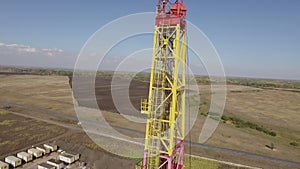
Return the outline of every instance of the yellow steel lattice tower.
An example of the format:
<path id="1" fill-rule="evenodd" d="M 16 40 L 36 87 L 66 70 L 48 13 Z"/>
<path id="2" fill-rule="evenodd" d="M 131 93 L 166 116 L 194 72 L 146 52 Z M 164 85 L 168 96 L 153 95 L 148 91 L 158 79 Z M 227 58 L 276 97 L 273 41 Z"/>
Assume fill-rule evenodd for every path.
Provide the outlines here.
<path id="1" fill-rule="evenodd" d="M 142 100 L 141 107 L 141 112 L 148 115 L 146 127 L 144 159 L 143 163 L 136 168 L 149 169 L 183 169 L 184 143 L 185 100 L 186 70 L 186 21 L 185 23 L 186 8 L 182 2 L 176 1 L 174 4 L 167 1 L 159 1 L 157 12 L 154 37 L 152 63 L 150 80 L 149 93 L 148 99 Z"/>

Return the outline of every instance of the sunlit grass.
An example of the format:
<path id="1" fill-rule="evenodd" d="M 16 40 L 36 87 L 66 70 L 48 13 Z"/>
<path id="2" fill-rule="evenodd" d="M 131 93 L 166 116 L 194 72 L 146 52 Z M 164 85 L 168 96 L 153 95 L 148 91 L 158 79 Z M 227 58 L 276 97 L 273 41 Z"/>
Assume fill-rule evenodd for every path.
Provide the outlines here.
<path id="1" fill-rule="evenodd" d="M 6 115 L 8 113 L 2 110 L 0 110 L 0 115 Z"/>
<path id="2" fill-rule="evenodd" d="M 184 169 L 217 169 L 219 168 L 221 164 L 219 162 L 208 160 L 197 158 L 192 157 L 190 163 L 190 159 L 189 157 L 185 157 L 185 165 Z"/>
<path id="3" fill-rule="evenodd" d="M 12 126 L 14 124 L 14 120 L 5 120 L 0 122 L 0 126 Z"/>

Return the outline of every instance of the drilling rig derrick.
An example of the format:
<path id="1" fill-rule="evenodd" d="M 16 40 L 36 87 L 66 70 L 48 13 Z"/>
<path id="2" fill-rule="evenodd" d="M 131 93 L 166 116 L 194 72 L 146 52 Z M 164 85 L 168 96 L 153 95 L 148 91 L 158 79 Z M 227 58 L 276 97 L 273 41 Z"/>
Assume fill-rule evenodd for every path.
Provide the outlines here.
<path id="1" fill-rule="evenodd" d="M 184 130 L 185 113 L 186 61 L 186 23 L 185 19 L 187 10 L 183 0 L 176 0 L 173 4 L 168 0 L 158 0 L 155 25 L 152 58 L 152 63 L 150 79 L 149 94 L 148 98 L 141 101 L 141 113 L 147 114 L 147 119 L 145 139 L 144 159 L 141 164 L 137 166 L 137 169 L 182 169 L 184 165 L 184 138 L 185 134 Z"/>

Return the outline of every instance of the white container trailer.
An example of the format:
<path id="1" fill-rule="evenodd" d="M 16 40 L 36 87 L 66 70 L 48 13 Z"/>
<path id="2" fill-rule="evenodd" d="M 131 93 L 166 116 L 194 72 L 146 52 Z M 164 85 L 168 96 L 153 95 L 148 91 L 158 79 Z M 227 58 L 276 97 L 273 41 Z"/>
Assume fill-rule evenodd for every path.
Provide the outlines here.
<path id="1" fill-rule="evenodd" d="M 42 144 L 42 146 L 38 146 L 35 148 L 43 152 L 44 156 L 46 154 L 49 154 L 51 151 L 51 149 L 43 146 Z"/>
<path id="2" fill-rule="evenodd" d="M 49 164 L 45 163 L 42 163 L 38 165 L 38 169 L 55 169 L 55 166 L 53 166 Z"/>
<path id="3" fill-rule="evenodd" d="M 70 164 L 75 162 L 75 161 L 79 160 L 80 156 L 80 154 L 72 153 L 73 154 L 69 153 L 64 153 L 59 155 L 59 160 L 60 160 L 62 161 Z"/>
<path id="4" fill-rule="evenodd" d="M 31 148 L 27 150 L 28 153 L 33 155 L 34 157 L 38 158 L 42 156 L 43 154 L 43 152 L 34 148 Z"/>
<path id="5" fill-rule="evenodd" d="M 79 160 L 80 156 L 80 154 L 72 153 L 73 154 L 69 153 L 62 153 L 64 154 L 60 154 L 59 157 L 60 160 L 69 164 L 70 164 L 78 160 Z"/>
<path id="6" fill-rule="evenodd" d="M 73 156 L 66 153 L 62 154 L 59 155 L 59 160 L 60 160 L 66 163 L 70 164 L 74 162 L 75 160 Z"/>
<path id="7" fill-rule="evenodd" d="M 56 169 L 63 169 L 65 166 L 63 162 L 64 161 L 53 159 L 51 159 L 47 161 L 47 164 L 49 164 L 56 167 Z"/>
<path id="8" fill-rule="evenodd" d="M 33 155 L 25 152 L 19 152 L 21 153 L 17 153 L 17 157 L 21 159 L 22 159 L 27 163 L 33 160 Z"/>
<path id="9" fill-rule="evenodd" d="M 1 161 L 0 162 L 0 169 L 9 169 L 9 165 L 8 164 Z"/>
<path id="10" fill-rule="evenodd" d="M 80 156 L 80 154 L 76 153 L 66 153 L 68 154 L 72 156 L 73 156 L 74 160 L 75 161 L 79 160 Z"/>
<path id="11" fill-rule="evenodd" d="M 5 158 L 5 162 L 12 165 L 14 168 L 20 166 L 22 163 L 21 159 L 18 158 L 14 156 L 9 156 Z"/>
<path id="12" fill-rule="evenodd" d="M 50 144 L 49 143 L 42 145 L 47 148 L 50 148 L 52 152 L 57 150 L 58 148 L 58 146 L 54 144 Z"/>

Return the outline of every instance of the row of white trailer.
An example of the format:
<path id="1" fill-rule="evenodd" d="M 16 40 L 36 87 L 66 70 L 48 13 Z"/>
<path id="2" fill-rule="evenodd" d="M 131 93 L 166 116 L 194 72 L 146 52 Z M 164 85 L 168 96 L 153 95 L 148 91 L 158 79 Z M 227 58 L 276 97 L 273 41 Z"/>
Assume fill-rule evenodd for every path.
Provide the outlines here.
<path id="1" fill-rule="evenodd" d="M 64 162 L 60 160 L 52 159 L 51 159 L 46 162 L 42 163 L 38 165 L 38 169 L 63 169 L 65 166 Z"/>
<path id="2" fill-rule="evenodd" d="M 45 163 L 42 163 L 38 165 L 38 169 L 63 169 L 65 166 L 65 164 L 69 165 L 79 160 L 80 156 L 80 154 L 73 153 L 69 153 L 63 152 L 65 153 L 59 154 L 59 160 L 53 159 L 49 160 Z"/>
<path id="3" fill-rule="evenodd" d="M 57 145 L 49 144 L 45 144 L 41 146 L 37 146 L 36 148 L 31 148 L 26 151 L 28 152 L 20 152 L 15 156 L 9 156 L 5 158 L 4 162 L 0 161 L 0 169 L 9 169 L 9 165 L 10 165 L 15 168 L 22 165 L 22 161 L 25 161 L 23 162 L 27 163 L 33 160 L 33 158 L 39 158 L 46 154 L 48 154 L 52 151 L 56 151 L 58 147 Z"/>

